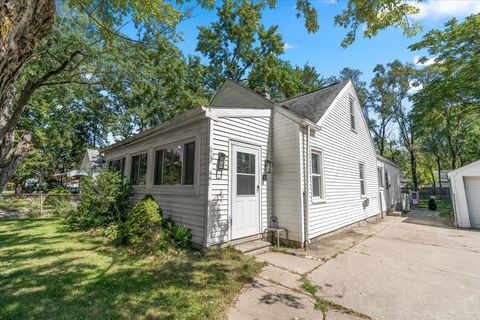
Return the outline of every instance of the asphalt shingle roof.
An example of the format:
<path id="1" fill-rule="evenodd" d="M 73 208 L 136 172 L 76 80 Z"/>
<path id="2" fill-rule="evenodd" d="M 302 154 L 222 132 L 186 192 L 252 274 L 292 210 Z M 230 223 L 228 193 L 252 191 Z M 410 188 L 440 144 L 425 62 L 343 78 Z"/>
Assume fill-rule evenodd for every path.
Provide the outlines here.
<path id="1" fill-rule="evenodd" d="M 316 123 L 317 123 L 330 106 L 333 101 L 340 92 L 347 84 L 349 80 L 346 81 L 338 82 L 323 88 L 286 100 L 280 103 L 284 107 Z"/>

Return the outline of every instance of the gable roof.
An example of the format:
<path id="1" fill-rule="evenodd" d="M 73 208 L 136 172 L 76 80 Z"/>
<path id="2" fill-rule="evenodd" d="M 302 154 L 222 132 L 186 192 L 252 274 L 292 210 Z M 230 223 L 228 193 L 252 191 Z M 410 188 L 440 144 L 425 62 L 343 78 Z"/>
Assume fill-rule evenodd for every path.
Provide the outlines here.
<path id="1" fill-rule="evenodd" d="M 317 123 L 322 117 L 343 88 L 351 81 L 347 80 L 345 81 L 339 82 L 319 89 L 284 101 L 280 103 L 284 107 L 308 119 L 315 123 Z"/>
<path id="2" fill-rule="evenodd" d="M 80 166 L 80 169 L 97 169 L 102 167 L 103 161 L 103 157 L 98 149 L 87 149 L 85 153 L 84 157 Z"/>
<path id="3" fill-rule="evenodd" d="M 240 108 L 257 108 L 261 107 L 270 108 L 276 104 L 272 101 L 267 99 L 260 94 L 235 82 L 230 80 L 226 80 L 219 90 L 212 99 L 210 103 L 211 106 Z"/>
<path id="4" fill-rule="evenodd" d="M 480 172 L 480 160 L 479 160 L 472 162 L 461 167 L 451 171 L 447 173 L 449 177 L 450 176 L 454 175 L 465 170 L 472 169 L 473 169 L 476 167 L 478 167 Z"/>

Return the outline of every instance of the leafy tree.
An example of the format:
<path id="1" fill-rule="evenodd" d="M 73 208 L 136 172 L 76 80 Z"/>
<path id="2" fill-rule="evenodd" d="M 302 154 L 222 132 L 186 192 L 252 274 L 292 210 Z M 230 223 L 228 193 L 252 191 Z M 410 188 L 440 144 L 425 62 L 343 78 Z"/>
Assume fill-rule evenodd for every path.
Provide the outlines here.
<path id="1" fill-rule="evenodd" d="M 408 151 L 410 159 L 410 168 L 411 176 L 414 188 L 418 188 L 419 182 L 417 174 L 417 158 L 418 150 L 416 142 L 417 135 L 416 134 L 417 127 L 414 115 L 408 103 L 407 103 L 411 95 L 411 91 L 417 84 L 418 72 L 414 65 L 409 63 L 403 64 L 400 61 L 396 60 L 384 66 L 378 66 L 375 68 L 377 72 L 374 81 L 374 95 L 376 90 L 382 90 L 379 104 L 373 104 L 381 112 L 380 119 L 384 118 L 382 126 L 386 127 L 387 118 L 392 114 L 397 126 L 397 129 L 404 148 Z M 384 129 L 379 131 L 379 137 L 384 140 L 386 136 L 383 132 Z"/>
<path id="2" fill-rule="evenodd" d="M 420 25 L 416 23 L 412 24 L 409 20 L 408 16 L 419 12 L 418 8 L 414 6 L 414 2 L 407 2 L 403 0 L 372 0 L 368 1 L 362 0 L 349 0 L 347 7 L 343 12 L 335 17 L 335 24 L 349 30 L 346 36 L 341 43 L 341 47 L 347 47 L 355 41 L 357 32 L 360 26 L 364 26 L 363 37 L 370 38 L 377 35 L 379 31 L 392 26 L 402 29 L 404 35 L 409 36 L 415 35 L 420 29 Z"/>
<path id="3" fill-rule="evenodd" d="M 277 33 L 278 26 L 272 26 L 267 29 L 260 22 L 262 11 L 268 4 L 261 2 L 253 3 L 247 0 L 239 1 L 225 0 L 222 6 L 217 9 L 218 21 L 213 22 L 208 28 L 200 25 L 198 39 L 197 50 L 209 59 L 209 65 L 211 76 L 211 88 L 215 90 L 227 79 L 237 82 L 245 81 L 250 70 L 262 62 L 269 61 L 284 52 L 284 45 L 281 35 Z"/>
<path id="4" fill-rule="evenodd" d="M 423 126 L 435 131 L 430 133 L 430 139 L 436 141 L 443 140 L 447 150 L 451 170 L 465 164 L 465 153 L 470 154 L 471 147 L 466 142 L 478 137 L 477 129 L 480 123 L 478 119 L 480 112 L 480 81 L 478 76 L 480 49 L 480 37 L 476 31 L 480 28 L 480 14 L 468 16 L 461 24 L 455 18 L 447 22 L 444 30 L 433 30 L 427 33 L 421 41 L 409 46 L 413 50 L 427 49 L 429 54 L 436 63 L 423 69 L 422 89 L 413 96 L 414 108 L 417 118 L 423 122 Z M 425 62 L 428 57 L 424 57 L 420 60 Z M 474 157 L 471 161 L 478 159 Z"/>
<path id="5" fill-rule="evenodd" d="M 392 84 L 387 73 L 387 69 L 382 65 L 377 65 L 374 69 L 375 75 L 371 82 L 370 88 L 371 88 L 368 98 L 367 107 L 369 111 L 373 113 L 373 117 L 369 117 L 371 125 L 371 130 L 374 136 L 374 140 L 378 151 L 381 156 L 385 156 L 385 150 L 387 141 L 393 120 L 394 120 L 394 107 L 395 99 L 391 86 Z"/>
<path id="6" fill-rule="evenodd" d="M 270 58 L 257 64 L 248 76 L 247 85 L 254 90 L 259 91 L 267 87 L 270 91 L 272 100 L 277 101 L 281 101 L 303 93 L 315 90 L 324 85 L 325 81 L 316 70 L 315 68 L 307 64 L 302 67 L 297 66 L 293 67 L 289 62 L 276 58 Z"/>
<path id="7" fill-rule="evenodd" d="M 355 87 L 359 100 L 360 105 L 365 109 L 369 94 L 367 89 L 366 82 L 361 79 L 363 72 L 360 70 L 347 67 L 344 67 L 340 72 L 338 76 L 334 76 L 327 79 L 328 83 L 340 82 L 342 81 L 351 80 Z"/>

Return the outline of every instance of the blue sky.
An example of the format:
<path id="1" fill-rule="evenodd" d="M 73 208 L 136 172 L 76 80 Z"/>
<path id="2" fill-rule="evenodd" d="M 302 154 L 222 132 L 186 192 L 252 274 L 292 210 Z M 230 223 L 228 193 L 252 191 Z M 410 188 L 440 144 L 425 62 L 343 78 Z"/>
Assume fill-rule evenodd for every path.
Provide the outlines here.
<path id="1" fill-rule="evenodd" d="M 399 29 L 389 28 L 373 38 L 365 39 L 359 34 L 355 43 L 346 49 L 340 48 L 340 43 L 346 32 L 343 28 L 333 26 L 334 16 L 340 13 L 346 5 L 346 0 L 312 0 L 319 14 L 320 31 L 314 34 L 308 34 L 304 27 L 303 20 L 295 18 L 295 0 L 278 0 L 278 9 L 264 11 L 262 22 L 267 26 L 278 25 L 287 49 L 282 58 L 289 61 L 294 65 L 303 65 L 307 63 L 314 66 L 322 76 L 327 77 L 338 74 L 343 67 L 347 67 L 359 69 L 364 73 L 363 77 L 365 81 L 369 82 L 372 76 L 372 70 L 376 64 L 384 64 L 398 59 L 404 62 L 414 62 L 415 56 L 423 56 L 426 52 L 412 52 L 406 47 L 422 38 L 422 34 L 433 28 L 442 28 L 444 23 L 453 17 L 461 19 L 470 14 L 480 12 L 480 0 L 425 0 L 419 5 L 421 11 L 418 15 L 411 17 L 413 21 L 418 21 L 425 29 L 418 35 L 411 38 L 404 37 Z M 178 29 L 183 35 L 184 40 L 176 45 L 186 54 L 200 54 L 195 52 L 198 31 L 197 26 L 202 25 L 207 25 L 216 20 L 215 11 L 195 10 L 193 18 L 183 22 Z"/>

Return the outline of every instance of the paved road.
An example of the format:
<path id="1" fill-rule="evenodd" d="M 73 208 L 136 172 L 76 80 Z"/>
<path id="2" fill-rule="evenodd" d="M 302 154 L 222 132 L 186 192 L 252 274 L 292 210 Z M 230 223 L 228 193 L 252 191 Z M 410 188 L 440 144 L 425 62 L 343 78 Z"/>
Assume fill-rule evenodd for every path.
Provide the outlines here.
<path id="1" fill-rule="evenodd" d="M 314 259 L 296 257 L 289 254 L 272 252 L 256 257 L 269 263 L 252 286 L 241 295 L 230 311 L 229 319 L 323 319 L 322 313 L 314 309 L 315 298 L 301 292 L 301 275 L 306 276 L 317 288 L 318 294 L 347 308 L 375 319 L 425 319 L 480 319 L 480 232 L 452 228 L 435 217 L 388 217 L 383 221 L 356 228 L 323 240 L 324 246 L 318 245 L 308 252 Z M 326 318 L 330 320 L 339 319 L 359 319 L 353 316 L 329 311 Z M 328 257 L 333 258 L 325 262 L 320 259 Z"/>

